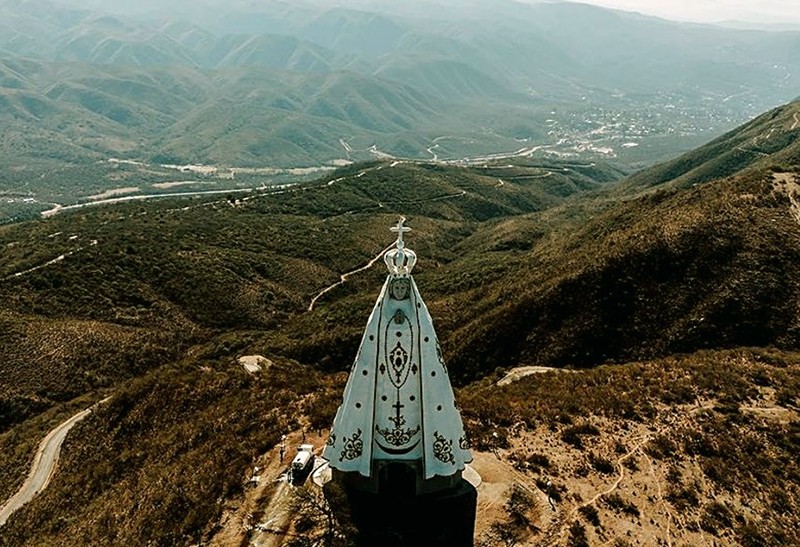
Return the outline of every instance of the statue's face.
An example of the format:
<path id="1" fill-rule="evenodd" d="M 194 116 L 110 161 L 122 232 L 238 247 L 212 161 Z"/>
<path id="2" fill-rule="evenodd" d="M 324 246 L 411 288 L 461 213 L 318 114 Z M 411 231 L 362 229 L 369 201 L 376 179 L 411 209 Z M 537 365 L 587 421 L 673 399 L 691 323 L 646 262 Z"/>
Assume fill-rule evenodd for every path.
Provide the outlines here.
<path id="1" fill-rule="evenodd" d="M 392 281 L 390 288 L 390 292 L 392 299 L 397 300 L 404 300 L 408 298 L 410 290 L 410 280 L 407 278 L 399 278 Z"/>

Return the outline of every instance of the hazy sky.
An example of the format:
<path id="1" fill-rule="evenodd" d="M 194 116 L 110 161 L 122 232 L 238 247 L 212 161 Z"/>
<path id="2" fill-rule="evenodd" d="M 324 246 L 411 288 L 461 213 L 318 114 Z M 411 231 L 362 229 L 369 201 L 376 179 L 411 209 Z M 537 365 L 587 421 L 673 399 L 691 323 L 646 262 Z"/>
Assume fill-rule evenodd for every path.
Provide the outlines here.
<path id="1" fill-rule="evenodd" d="M 785 23 L 800 24 L 800 0 L 576 0 L 585 3 L 653 15 L 675 20 L 705 22 L 725 21 L 734 20 L 761 23 Z"/>

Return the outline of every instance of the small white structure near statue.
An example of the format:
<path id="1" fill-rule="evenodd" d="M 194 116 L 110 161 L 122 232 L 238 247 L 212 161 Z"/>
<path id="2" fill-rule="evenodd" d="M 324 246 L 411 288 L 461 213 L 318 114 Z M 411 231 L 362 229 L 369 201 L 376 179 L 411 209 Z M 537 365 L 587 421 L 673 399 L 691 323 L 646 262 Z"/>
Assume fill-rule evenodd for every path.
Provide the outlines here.
<path id="1" fill-rule="evenodd" d="M 298 448 L 296 454 L 291 462 L 289 479 L 292 484 L 304 479 L 311 470 L 314 464 L 315 458 L 313 445 L 309 444 L 301 444 Z"/>

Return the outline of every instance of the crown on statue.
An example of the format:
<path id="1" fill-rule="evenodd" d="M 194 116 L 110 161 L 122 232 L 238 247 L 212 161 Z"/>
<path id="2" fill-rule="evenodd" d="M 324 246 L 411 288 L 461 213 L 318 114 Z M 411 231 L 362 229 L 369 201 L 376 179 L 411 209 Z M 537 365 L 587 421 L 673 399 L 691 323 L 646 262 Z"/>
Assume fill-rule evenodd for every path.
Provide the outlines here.
<path id="1" fill-rule="evenodd" d="M 384 255 L 384 260 L 390 273 L 396 275 L 406 275 L 410 273 L 417 261 L 416 253 L 410 249 L 406 249 L 403 237 L 404 233 L 411 231 L 411 228 L 404 226 L 406 219 L 402 216 L 397 225 L 389 230 L 398 233 L 398 238 L 394 248 L 387 251 Z"/>

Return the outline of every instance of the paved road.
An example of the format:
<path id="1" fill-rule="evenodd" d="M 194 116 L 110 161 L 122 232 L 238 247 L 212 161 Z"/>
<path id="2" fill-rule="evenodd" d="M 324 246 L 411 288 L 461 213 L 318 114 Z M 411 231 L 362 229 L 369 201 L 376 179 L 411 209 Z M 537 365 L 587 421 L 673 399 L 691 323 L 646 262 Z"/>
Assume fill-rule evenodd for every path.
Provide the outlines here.
<path id="1" fill-rule="evenodd" d="M 47 218 L 53 216 L 62 212 L 101 205 L 139 201 L 164 198 L 183 197 L 244 193 L 252 193 L 260 188 L 232 188 L 234 189 L 184 192 L 178 192 L 158 194 L 139 194 L 103 199 L 63 206 L 57 204 L 53 208 L 40 213 L 43 218 Z"/>
<path id="2" fill-rule="evenodd" d="M 95 406 L 82 411 L 67 420 L 48 433 L 37 450 L 31 470 L 27 479 L 18 492 L 8 500 L 0 510 L 0 526 L 4 525 L 8 518 L 17 510 L 32 499 L 38 493 L 44 490 L 48 485 L 54 473 L 62 445 L 70 429 L 92 412 Z M 101 403 L 109 400 L 105 398 Z"/>

